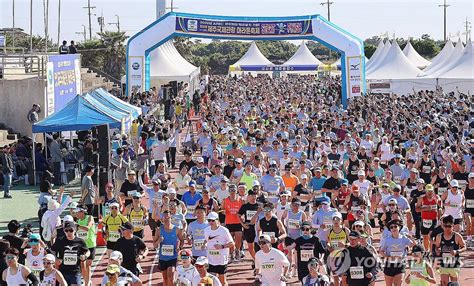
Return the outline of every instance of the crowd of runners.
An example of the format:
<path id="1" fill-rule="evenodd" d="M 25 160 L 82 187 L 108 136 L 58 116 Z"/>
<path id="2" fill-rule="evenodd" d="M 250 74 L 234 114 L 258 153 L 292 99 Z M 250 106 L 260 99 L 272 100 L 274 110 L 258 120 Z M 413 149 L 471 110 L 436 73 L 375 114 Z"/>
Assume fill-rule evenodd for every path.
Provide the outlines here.
<path id="1" fill-rule="evenodd" d="M 328 285 L 374 285 L 377 278 L 383 277 L 386 285 L 451 285 L 458 280 L 462 261 L 460 255 L 471 246 L 474 233 L 474 174 L 471 169 L 473 151 L 471 96 L 438 91 L 424 91 L 405 96 L 387 95 L 370 95 L 351 99 L 346 110 L 340 106 L 340 79 L 302 76 L 280 78 L 211 76 L 208 82 L 201 84 L 199 100 L 180 91 L 170 121 L 148 115 L 134 122 L 136 129 L 130 137 L 115 138 L 112 161 L 114 178 L 103 191 L 96 192 L 92 179 L 95 169 L 88 165 L 83 180 L 80 203 L 71 208 L 71 195 L 62 188 L 54 195 L 39 197 L 48 206 L 41 219 L 42 230 L 23 239 L 19 238 L 20 224 L 13 220 L 8 225 L 9 234 L 0 242 L 0 256 L 6 257 L 2 279 L 10 285 L 22 284 L 29 280 L 37 285 L 89 285 L 98 234 L 106 239 L 108 265 L 102 281 L 103 285 L 142 285 L 139 276 L 143 271 L 139 264 L 149 252 L 154 252 L 164 285 L 229 285 L 226 276 L 228 265 L 251 259 L 257 285 L 284 285 L 295 277 L 305 286 Z M 144 238 L 144 229 L 150 227 L 153 238 Z M 184 154 L 184 161 L 176 162 L 176 153 Z M 60 215 L 69 207 L 70 215 Z M 96 228 L 99 220 L 104 229 Z M 191 123 L 196 133 L 189 132 Z"/>

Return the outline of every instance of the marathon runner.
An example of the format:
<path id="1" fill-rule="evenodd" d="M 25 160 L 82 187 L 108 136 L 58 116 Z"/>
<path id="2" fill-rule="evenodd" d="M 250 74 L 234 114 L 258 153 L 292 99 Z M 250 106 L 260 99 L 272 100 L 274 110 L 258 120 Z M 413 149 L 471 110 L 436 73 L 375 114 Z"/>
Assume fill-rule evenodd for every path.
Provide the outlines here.
<path id="1" fill-rule="evenodd" d="M 424 249 L 431 249 L 430 240 L 430 235 L 431 233 L 437 225 L 438 217 L 439 214 L 438 211 L 442 206 L 442 202 L 438 195 L 434 195 L 434 186 L 428 183 L 425 187 L 426 194 L 418 198 L 416 205 L 416 210 L 421 213 L 421 220 L 422 218 L 421 227 L 421 233 L 423 237 L 423 243 Z"/>
<path id="2" fill-rule="evenodd" d="M 260 249 L 256 254 L 255 258 L 256 278 L 260 281 L 262 286 L 273 286 L 275 285 L 282 286 L 286 285 L 287 279 L 287 272 L 289 268 L 290 263 L 284 253 L 277 249 L 272 247 L 272 240 L 270 236 L 266 234 L 261 234 L 259 238 L 258 242 Z"/>
<path id="3" fill-rule="evenodd" d="M 462 208 L 465 204 L 465 198 L 462 191 L 460 190 L 458 181 L 454 179 L 450 183 L 451 188 L 445 193 L 441 197 L 442 202 L 443 200 L 445 210 L 443 214 L 452 216 L 454 219 L 454 231 L 459 233 L 461 229 L 463 216 L 462 215 Z"/>
<path id="4" fill-rule="evenodd" d="M 105 227 L 105 235 L 107 243 L 107 250 L 108 254 L 115 249 L 115 245 L 117 241 L 120 237 L 120 233 L 119 231 L 121 226 L 129 220 L 119 212 L 119 203 L 111 203 L 110 206 L 111 213 L 103 219 L 103 223 Z"/>
<path id="5" fill-rule="evenodd" d="M 194 259 L 196 259 L 201 256 L 207 256 L 207 250 L 204 243 L 205 240 L 204 231 L 209 225 L 208 221 L 206 219 L 206 208 L 202 205 L 198 205 L 196 208 L 196 215 L 197 219 L 189 224 L 187 231 L 188 242 L 192 245 L 192 255 Z"/>
<path id="6" fill-rule="evenodd" d="M 85 241 L 86 245 L 89 250 L 90 254 L 84 264 L 82 268 L 82 274 L 84 279 L 85 285 L 89 285 L 91 278 L 92 273 L 91 271 L 92 263 L 95 258 L 96 246 L 96 239 L 97 229 L 94 220 L 93 216 L 87 214 L 87 208 L 82 205 L 78 205 L 74 211 L 75 215 L 77 219 L 77 228 L 76 235 Z"/>
<path id="7" fill-rule="evenodd" d="M 148 211 L 146 207 L 141 203 L 142 193 L 136 192 L 131 195 L 132 197 L 132 204 L 128 205 L 124 210 L 124 214 L 128 219 L 130 223 L 134 226 L 133 235 L 143 239 L 144 232 L 144 228 L 148 223 Z"/>

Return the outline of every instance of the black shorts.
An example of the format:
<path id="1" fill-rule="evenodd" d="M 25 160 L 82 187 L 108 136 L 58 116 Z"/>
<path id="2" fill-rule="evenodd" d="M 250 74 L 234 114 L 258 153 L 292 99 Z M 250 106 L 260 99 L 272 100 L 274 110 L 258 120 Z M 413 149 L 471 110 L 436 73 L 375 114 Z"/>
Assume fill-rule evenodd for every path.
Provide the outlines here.
<path id="1" fill-rule="evenodd" d="M 148 219 L 148 225 L 153 232 L 153 235 L 156 228 L 157 228 L 161 226 L 161 221 L 156 221 L 153 219 Z M 149 213 L 149 217 L 151 218 L 151 213 Z"/>
<path id="2" fill-rule="evenodd" d="M 471 217 L 474 218 L 474 209 L 470 208 L 466 208 L 464 211 L 464 214 L 470 214 Z"/>
<path id="3" fill-rule="evenodd" d="M 225 214 L 223 212 L 219 212 L 218 215 L 219 217 L 219 221 L 221 225 L 225 225 Z"/>
<path id="4" fill-rule="evenodd" d="M 463 219 L 461 218 L 457 218 L 459 219 L 454 219 L 454 225 L 461 225 L 463 221 Z"/>
<path id="5" fill-rule="evenodd" d="M 243 237 L 245 241 L 249 244 L 254 242 L 256 237 L 255 226 L 250 224 L 248 229 L 243 229 Z"/>
<path id="6" fill-rule="evenodd" d="M 133 231 L 133 235 L 143 239 L 144 232 L 143 228 L 142 230 L 134 232 Z"/>
<path id="7" fill-rule="evenodd" d="M 242 230 L 242 225 L 240 224 L 226 224 L 226 226 L 225 226 L 229 231 L 230 233 L 237 232 L 241 232 Z"/>
<path id="8" fill-rule="evenodd" d="M 432 227 L 426 228 L 423 226 L 423 221 L 422 219 L 421 228 L 421 234 L 423 235 L 427 235 L 436 228 L 437 224 L 437 220 L 430 220 L 432 221 L 431 226 Z"/>
<path id="9" fill-rule="evenodd" d="M 192 222 L 196 220 L 197 219 L 193 218 L 191 219 L 186 219 L 187 225 L 188 225 Z"/>
<path id="10" fill-rule="evenodd" d="M 225 274 L 227 271 L 227 265 L 213 265 L 209 264 L 208 272 L 212 273 L 221 274 Z"/>
<path id="11" fill-rule="evenodd" d="M 347 220 L 348 216 L 348 213 L 341 213 L 342 215 L 342 221 L 343 221 Z"/>
<path id="12" fill-rule="evenodd" d="M 96 248 L 89 248 L 90 255 L 88 256 L 87 260 L 94 260 L 95 258 Z"/>
<path id="13" fill-rule="evenodd" d="M 176 259 L 168 260 L 167 261 L 163 260 L 159 260 L 158 267 L 160 271 L 164 271 L 171 267 L 176 267 L 177 263 L 177 257 Z"/>
<path id="14" fill-rule="evenodd" d="M 287 237 L 286 237 L 284 241 L 285 246 L 287 247 L 293 244 L 295 241 L 293 238 Z"/>
<path id="15" fill-rule="evenodd" d="M 391 277 L 395 276 L 399 274 L 405 273 L 405 266 L 403 263 L 399 263 L 397 264 L 393 264 L 385 265 L 384 270 L 383 269 L 384 274 Z"/>
<path id="16" fill-rule="evenodd" d="M 116 242 L 113 242 L 107 241 L 107 244 L 106 245 L 107 249 L 114 250 L 115 250 L 115 248 Z"/>

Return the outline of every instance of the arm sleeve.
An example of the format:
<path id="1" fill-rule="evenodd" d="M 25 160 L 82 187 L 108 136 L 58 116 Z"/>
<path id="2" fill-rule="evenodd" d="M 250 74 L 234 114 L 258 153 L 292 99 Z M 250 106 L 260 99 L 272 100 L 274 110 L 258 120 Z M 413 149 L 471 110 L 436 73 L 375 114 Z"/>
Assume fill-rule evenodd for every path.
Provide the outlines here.
<path id="1" fill-rule="evenodd" d="M 31 271 L 27 277 L 28 280 L 30 280 L 32 285 L 39 285 L 39 281 L 37 277 L 36 277 Z"/>

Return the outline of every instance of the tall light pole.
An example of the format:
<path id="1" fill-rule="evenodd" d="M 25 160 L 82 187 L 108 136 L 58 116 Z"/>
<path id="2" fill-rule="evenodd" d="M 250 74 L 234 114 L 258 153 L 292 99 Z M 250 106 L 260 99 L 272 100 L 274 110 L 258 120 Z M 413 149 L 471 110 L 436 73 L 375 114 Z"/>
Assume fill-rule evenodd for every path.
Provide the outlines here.
<path id="1" fill-rule="evenodd" d="M 446 0 L 444 0 L 444 4 L 440 5 L 437 6 L 442 7 L 443 7 L 444 13 L 444 40 L 446 43 L 447 39 L 446 26 L 447 26 L 446 13 L 447 9 L 445 9 L 451 5 L 449 5 L 446 4 Z"/>
<path id="2" fill-rule="evenodd" d="M 86 38 L 87 33 L 86 32 L 86 27 L 85 25 L 81 25 L 83 26 L 83 31 L 81 32 L 75 32 L 75 34 L 82 35 L 83 35 L 84 41 L 84 43 L 87 39 Z"/>
<path id="3" fill-rule="evenodd" d="M 48 51 L 48 36 L 49 38 L 48 31 L 49 13 L 49 0 L 43 0 L 43 6 L 44 12 L 43 16 L 44 20 L 45 38 L 45 53 L 49 52 Z"/>
<path id="4" fill-rule="evenodd" d="M 472 29 L 471 23 L 472 22 L 468 21 L 468 17 L 466 17 L 466 21 L 464 22 L 465 26 L 465 31 L 466 38 L 465 40 L 467 44 L 470 35 L 471 27 Z"/>
<path id="5" fill-rule="evenodd" d="M 33 45 L 33 37 L 32 33 L 33 21 L 33 0 L 30 0 L 30 53 L 32 53 Z"/>
<path id="6" fill-rule="evenodd" d="M 12 27 L 12 38 L 13 52 L 15 52 L 15 21 L 15 0 L 13 0 L 12 3 L 12 22 L 13 20 Z"/>
<path id="7" fill-rule="evenodd" d="M 90 0 L 88 0 L 88 5 L 87 7 L 83 7 L 84 9 L 88 9 L 89 25 L 89 39 L 93 38 L 92 37 L 92 31 L 91 24 L 92 26 L 91 20 L 92 12 L 91 14 L 91 9 L 95 9 L 96 8 L 95 6 L 91 6 L 90 4 Z"/>
<path id="8" fill-rule="evenodd" d="M 58 4 L 58 30 L 57 34 L 58 48 L 61 44 L 60 39 L 60 35 L 61 19 L 61 0 L 57 0 L 59 1 Z"/>
<path id="9" fill-rule="evenodd" d="M 119 33 L 120 31 L 120 19 L 118 15 L 115 15 L 117 19 L 117 22 L 109 23 L 107 24 L 112 25 L 116 25 L 117 27 Z"/>
<path id="10" fill-rule="evenodd" d="M 335 2 L 330 2 L 330 0 L 328 0 L 325 2 L 320 3 L 322 6 L 327 5 L 327 11 L 328 21 L 330 21 L 330 6 Z M 329 48 L 328 59 L 329 61 L 331 57 L 331 51 Z"/>

